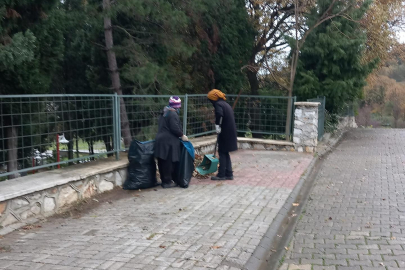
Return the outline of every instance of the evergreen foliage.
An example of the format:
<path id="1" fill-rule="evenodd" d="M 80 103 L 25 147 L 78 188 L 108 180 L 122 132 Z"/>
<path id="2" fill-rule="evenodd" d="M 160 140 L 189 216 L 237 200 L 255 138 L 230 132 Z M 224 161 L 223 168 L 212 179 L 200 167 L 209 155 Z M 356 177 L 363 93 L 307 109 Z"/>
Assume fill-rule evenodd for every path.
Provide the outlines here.
<path id="1" fill-rule="evenodd" d="M 366 83 L 366 79 L 378 62 L 378 58 L 366 64 L 362 64 L 362 56 L 365 49 L 366 35 L 359 25 L 356 21 L 361 19 L 366 12 L 370 1 L 363 3 L 361 8 L 353 10 L 349 15 L 352 20 L 342 17 L 337 17 L 320 25 L 311 32 L 303 46 L 300 55 L 297 75 L 294 86 L 294 92 L 300 99 L 304 100 L 318 96 L 326 96 L 326 106 L 329 111 L 337 111 L 345 102 L 353 100 L 362 96 L 362 90 Z M 307 19 L 308 25 L 311 26 L 329 5 L 331 1 L 324 1 L 318 1 L 318 8 L 312 10 Z M 334 13 L 339 12 L 345 6 L 336 5 Z"/>

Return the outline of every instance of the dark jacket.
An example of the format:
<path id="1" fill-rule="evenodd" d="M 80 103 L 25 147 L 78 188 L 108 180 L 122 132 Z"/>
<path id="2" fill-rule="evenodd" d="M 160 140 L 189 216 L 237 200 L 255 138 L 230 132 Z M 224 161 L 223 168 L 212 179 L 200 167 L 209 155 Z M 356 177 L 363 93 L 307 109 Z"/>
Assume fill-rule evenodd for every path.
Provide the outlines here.
<path id="1" fill-rule="evenodd" d="M 179 137 L 183 137 L 182 127 L 179 116 L 176 111 L 170 110 L 166 107 L 162 113 L 159 119 L 158 124 L 158 132 L 155 139 L 155 146 L 154 153 L 155 157 L 165 160 L 170 160 L 173 162 L 178 162 L 180 158 L 180 154 L 181 144 Z"/>
<path id="2" fill-rule="evenodd" d="M 222 118 L 221 133 L 219 134 L 218 143 L 218 152 L 231 152 L 237 150 L 237 132 L 235 120 L 234 115 L 232 108 L 225 100 L 220 99 L 217 101 L 212 102 L 214 106 L 216 119 L 215 124 L 219 125 L 221 116 Z"/>

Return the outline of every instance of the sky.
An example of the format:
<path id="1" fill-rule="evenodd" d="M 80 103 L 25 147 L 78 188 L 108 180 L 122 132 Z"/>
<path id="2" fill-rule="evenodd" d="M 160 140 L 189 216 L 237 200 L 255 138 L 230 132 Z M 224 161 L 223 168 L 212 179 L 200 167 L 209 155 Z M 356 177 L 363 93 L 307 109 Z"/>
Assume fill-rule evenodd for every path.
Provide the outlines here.
<path id="1" fill-rule="evenodd" d="M 405 43 L 405 30 L 399 32 L 399 36 L 400 42 Z"/>

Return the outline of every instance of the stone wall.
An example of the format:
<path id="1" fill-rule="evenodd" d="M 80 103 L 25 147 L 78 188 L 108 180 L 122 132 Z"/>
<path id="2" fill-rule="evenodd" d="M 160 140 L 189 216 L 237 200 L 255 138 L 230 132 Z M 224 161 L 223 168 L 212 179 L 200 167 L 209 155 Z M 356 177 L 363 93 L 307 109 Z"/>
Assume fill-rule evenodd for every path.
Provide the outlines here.
<path id="1" fill-rule="evenodd" d="M 345 130 L 349 128 L 358 128 L 358 126 L 357 124 L 354 116 L 347 116 L 343 117 L 340 117 L 339 119 L 338 128 L 336 129 L 341 130 Z"/>
<path id="2" fill-rule="evenodd" d="M 238 138 L 238 149 L 249 149 L 260 150 L 281 151 L 295 151 L 294 146 L 295 145 L 291 142 L 262 139 L 248 138 Z"/>
<path id="3" fill-rule="evenodd" d="M 54 214 L 71 204 L 79 200 L 91 197 L 96 194 L 111 190 L 116 186 L 122 186 L 122 185 L 126 178 L 127 172 L 127 168 L 122 168 L 106 173 L 94 175 L 81 180 L 50 188 L 0 202 L 0 229 L 15 223 L 25 223 L 30 218 L 46 217 Z M 41 177 L 39 173 L 37 177 Z M 30 184 L 28 180 L 26 184 Z"/>
<path id="4" fill-rule="evenodd" d="M 295 145 L 295 150 L 299 152 L 307 152 L 312 153 L 316 151 L 318 134 L 318 106 L 321 104 L 317 102 L 295 102 L 295 113 L 294 130 L 293 141 Z"/>
<path id="5" fill-rule="evenodd" d="M 283 151 L 294 151 L 294 143 L 285 141 L 280 141 L 264 139 L 238 137 L 238 149 L 249 149 L 260 150 Z M 195 149 L 195 153 L 198 155 L 212 154 L 214 150 L 215 146 L 216 139 L 216 135 L 212 136 L 207 136 L 204 140 L 200 140 L 192 141 Z"/>

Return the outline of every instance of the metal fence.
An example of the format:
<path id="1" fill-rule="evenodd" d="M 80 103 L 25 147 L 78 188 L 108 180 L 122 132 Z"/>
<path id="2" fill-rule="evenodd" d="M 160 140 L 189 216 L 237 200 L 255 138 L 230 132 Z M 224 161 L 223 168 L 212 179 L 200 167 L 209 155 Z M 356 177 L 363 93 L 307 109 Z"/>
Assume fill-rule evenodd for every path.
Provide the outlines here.
<path id="1" fill-rule="evenodd" d="M 236 125 L 239 133 L 253 133 L 265 135 L 285 135 L 288 103 L 288 97 L 266 96 L 255 96 L 241 95 L 234 109 Z M 238 95 L 227 95 L 229 98 L 229 103 L 233 105 Z M 294 107 L 294 98 L 292 98 L 292 107 Z M 291 135 L 292 129 L 289 127 Z"/>
<path id="2" fill-rule="evenodd" d="M 318 107 L 318 141 L 321 140 L 324 134 L 325 118 L 325 110 L 326 98 L 324 97 L 318 97 L 313 99 L 309 99 L 306 101 L 313 102 L 319 102 L 320 104 Z"/>
<path id="3" fill-rule="evenodd" d="M 343 104 L 342 107 L 340 107 L 338 111 L 338 115 L 343 117 L 348 116 L 353 117 L 355 116 L 355 112 L 356 102 L 347 102 Z"/>
<path id="4" fill-rule="evenodd" d="M 33 173 L 38 171 L 91 161 L 97 158 L 115 155 L 119 158 L 119 152 L 127 149 L 122 138 L 122 109 L 126 111 L 131 139 L 142 141 L 153 140 L 157 132 L 157 122 L 163 108 L 167 105 L 169 96 L 159 95 L 124 95 L 120 96 L 116 95 L 14 95 L 0 96 L 0 122 L 1 126 L 0 137 L 0 180 Z M 242 136 L 254 134 L 269 135 L 285 135 L 288 103 L 288 97 L 256 96 L 241 95 L 234 110 L 238 133 Z M 203 136 L 215 133 L 215 123 L 214 108 L 205 95 L 180 95 L 182 106 L 180 117 L 183 124 L 184 133 L 191 137 Z M 227 100 L 232 107 L 236 99 L 237 95 L 227 95 Z"/>

